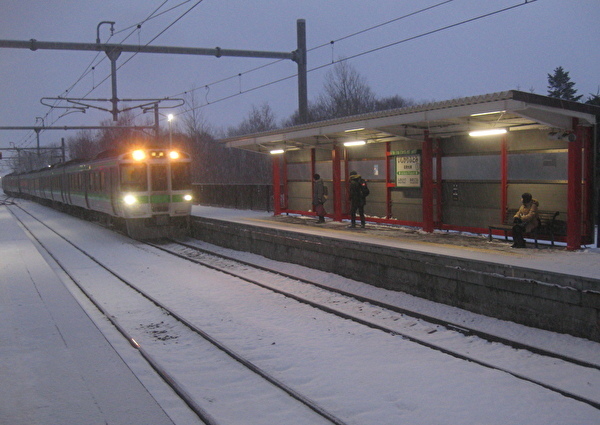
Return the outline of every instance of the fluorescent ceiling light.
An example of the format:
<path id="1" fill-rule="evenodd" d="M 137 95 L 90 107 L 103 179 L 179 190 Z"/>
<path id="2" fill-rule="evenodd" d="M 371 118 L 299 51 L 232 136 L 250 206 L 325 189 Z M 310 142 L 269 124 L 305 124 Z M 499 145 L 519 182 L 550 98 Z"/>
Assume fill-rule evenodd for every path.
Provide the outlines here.
<path id="1" fill-rule="evenodd" d="M 365 145 L 366 143 L 366 141 L 362 140 L 364 141 L 354 141 L 344 142 L 344 146 L 356 146 Z"/>
<path id="2" fill-rule="evenodd" d="M 351 132 L 358 131 L 366 129 L 364 127 L 362 128 L 357 128 L 346 130 L 344 131 L 347 132 Z"/>
<path id="3" fill-rule="evenodd" d="M 275 150 L 271 150 L 270 153 L 271 154 L 275 155 L 276 154 L 281 154 L 285 152 L 284 149 L 273 149 Z"/>
<path id="4" fill-rule="evenodd" d="M 473 131 L 469 133 L 469 136 L 473 137 L 477 137 L 493 135 L 498 135 L 507 133 L 507 130 L 502 128 L 503 129 L 494 129 L 477 131 Z"/>
<path id="5" fill-rule="evenodd" d="M 469 115 L 473 117 L 478 116 L 492 115 L 494 114 L 505 113 L 506 111 L 504 110 L 500 110 L 502 111 L 498 111 L 486 112 L 473 114 Z"/>

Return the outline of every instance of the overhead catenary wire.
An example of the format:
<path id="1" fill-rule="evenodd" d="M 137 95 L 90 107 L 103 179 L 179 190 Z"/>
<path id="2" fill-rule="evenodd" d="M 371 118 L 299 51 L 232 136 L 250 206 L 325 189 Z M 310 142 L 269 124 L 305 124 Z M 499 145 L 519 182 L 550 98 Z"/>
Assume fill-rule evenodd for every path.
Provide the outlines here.
<path id="1" fill-rule="evenodd" d="M 340 62 L 347 61 L 407 42 L 466 24 L 527 5 L 538 0 L 524 0 L 523 2 L 464 20 L 413 36 L 364 51 L 336 60 L 311 68 L 307 72 L 313 72 L 336 64 Z M 311 51 L 328 46 L 333 43 L 348 39 L 389 24 L 450 3 L 455 0 L 446 0 L 436 4 L 353 33 L 344 36 L 332 41 L 318 45 L 307 51 Z M 174 115 L 180 115 L 184 113 L 199 109 L 254 91 L 288 80 L 297 76 L 297 72 L 244 90 L 240 88 L 237 93 L 229 95 L 210 101 L 205 104 L 186 109 Z M 164 98 L 166 99 L 195 91 L 201 89 L 210 89 L 211 86 L 240 77 L 245 74 L 266 68 L 282 61 L 280 59 L 222 79 L 207 84 L 203 84 L 192 89 Z M 150 44 L 204 0 L 199 0 L 173 22 L 144 45 Z M 86 96 L 110 78 L 109 75 L 103 79 L 91 90 L 84 96 Z M 135 53 L 117 68 L 119 69 L 129 62 L 138 53 Z M 188 0 L 168 10 L 171 10 L 191 1 Z M 139 24 L 128 27 L 128 29 L 139 28 Z M 136 33 L 134 29 L 129 35 Z M 164 5 L 166 0 L 158 9 Z"/>
<path id="2" fill-rule="evenodd" d="M 127 36 L 118 43 L 122 44 L 136 32 L 141 28 L 141 26 L 150 20 L 176 9 L 192 1 L 193 0 L 186 0 L 162 12 L 157 12 L 170 0 L 165 0 L 144 19 L 140 22 L 116 32 L 109 37 L 109 41 L 115 35 L 126 31 L 132 29 Z M 63 97 L 69 94 L 75 87 L 81 81 L 101 63 L 107 58 L 103 55 L 99 61 L 95 62 L 102 53 L 98 52 L 77 80 L 62 93 Z M 191 7 L 171 23 L 150 41 L 145 44 L 148 45 L 171 27 L 204 0 L 199 0 Z M 101 85 L 110 78 L 110 75 L 103 79 L 96 85 L 81 97 L 84 98 L 88 96 Z M 33 133 L 29 132 L 21 141 L 16 143 L 23 147 L 29 140 L 30 144 Z M 51 114 L 55 106 L 62 102 L 57 99 L 44 116 L 44 120 Z M 55 123 L 63 116 L 60 116 L 52 121 L 50 125 Z M 122 64 L 119 68 L 133 58 L 135 54 Z"/>
<path id="3" fill-rule="evenodd" d="M 348 61 L 363 56 L 388 48 L 392 47 L 430 35 L 466 24 L 498 14 L 512 10 L 537 1 L 538 0 L 523 0 L 523 2 L 474 17 L 467 19 L 413 36 L 364 51 L 339 59 L 323 64 L 319 65 L 308 70 L 309 73 L 332 66 L 340 62 Z M 212 101 L 206 104 L 184 110 L 174 115 L 180 115 L 194 110 L 199 109 L 260 89 L 294 78 L 299 74 L 295 73 L 242 91 L 238 93 L 232 94 Z M 416 14 L 422 11 L 429 10 L 433 7 L 440 6 L 455 0 L 448 0 L 443 2 L 410 14 L 399 17 L 340 38 L 340 39 L 325 43 L 310 49 L 309 51 L 328 46 L 335 42 L 364 33 L 369 30 L 378 28 L 382 26 Z M 231 79 L 237 77 L 236 75 L 221 80 L 212 84 Z M 207 84 L 195 89 L 211 86 L 211 84 Z M 277 61 L 263 66 L 269 66 L 280 61 Z M 192 91 L 192 90 L 178 94 L 180 95 Z"/>

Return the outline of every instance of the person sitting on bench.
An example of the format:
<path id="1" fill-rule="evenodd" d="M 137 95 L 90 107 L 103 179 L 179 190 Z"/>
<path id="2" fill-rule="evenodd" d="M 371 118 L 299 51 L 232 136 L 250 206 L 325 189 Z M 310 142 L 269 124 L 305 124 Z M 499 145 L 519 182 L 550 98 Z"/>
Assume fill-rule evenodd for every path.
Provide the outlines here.
<path id="1" fill-rule="evenodd" d="M 539 225 L 538 214 L 539 203 L 537 200 L 533 199 L 531 193 L 522 193 L 522 204 L 514 217 L 514 225 L 512 230 L 513 234 L 513 248 L 526 248 L 526 243 L 522 234 L 530 232 Z"/>

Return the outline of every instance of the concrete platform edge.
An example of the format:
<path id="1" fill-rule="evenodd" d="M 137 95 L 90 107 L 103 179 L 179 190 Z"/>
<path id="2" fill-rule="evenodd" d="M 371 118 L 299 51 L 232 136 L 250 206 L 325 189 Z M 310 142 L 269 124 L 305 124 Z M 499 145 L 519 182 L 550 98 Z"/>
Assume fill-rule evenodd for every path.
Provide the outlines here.
<path id="1" fill-rule="evenodd" d="M 284 261 L 334 273 L 379 287 L 403 292 L 477 313 L 534 327 L 600 341 L 600 280 L 551 272 L 421 252 L 381 245 L 354 242 L 321 235 L 312 235 L 285 230 L 196 216 L 192 231 L 196 238 L 218 246 L 255 253 L 274 260 Z"/>

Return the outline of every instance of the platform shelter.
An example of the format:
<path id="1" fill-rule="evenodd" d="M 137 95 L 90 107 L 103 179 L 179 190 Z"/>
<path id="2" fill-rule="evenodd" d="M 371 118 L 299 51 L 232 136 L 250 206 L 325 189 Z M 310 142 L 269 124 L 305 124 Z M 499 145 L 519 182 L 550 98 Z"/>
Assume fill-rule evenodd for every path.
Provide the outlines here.
<path id="1" fill-rule="evenodd" d="M 489 225 L 504 222 L 507 210 L 519 208 L 522 193 L 529 192 L 540 202 L 540 210 L 558 211 L 556 239 L 565 241 L 569 250 L 579 249 L 581 245 L 593 243 L 598 201 L 598 122 L 600 107 L 513 90 L 323 121 L 223 140 L 225 146 L 256 151 L 273 155 L 274 214 L 291 213 L 312 214 L 313 174 L 319 173 L 329 190 L 329 199 L 325 205 L 329 217 L 339 221 L 349 217 L 348 189 L 349 173 L 355 169 L 368 183 L 370 190 L 366 208 L 367 221 L 415 226 L 429 233 L 437 229 L 487 233 Z"/>

